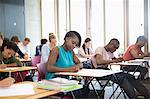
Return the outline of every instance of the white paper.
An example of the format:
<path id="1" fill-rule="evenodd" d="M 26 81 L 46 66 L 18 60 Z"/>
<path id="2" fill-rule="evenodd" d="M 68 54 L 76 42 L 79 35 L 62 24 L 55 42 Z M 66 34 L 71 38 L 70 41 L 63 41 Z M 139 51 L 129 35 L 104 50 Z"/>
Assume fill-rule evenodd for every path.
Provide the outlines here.
<path id="1" fill-rule="evenodd" d="M 11 96 L 24 95 L 30 95 L 35 93 L 34 90 L 34 88 L 32 84 L 15 84 L 11 86 L 6 88 L 0 88 L 0 97 L 5 96 Z"/>
<path id="2" fill-rule="evenodd" d="M 77 72 L 62 72 L 56 73 L 54 74 L 61 75 L 66 75 L 79 76 L 83 76 L 96 77 L 102 77 L 113 74 L 118 73 L 123 71 L 119 70 L 110 70 L 96 69 L 82 69 Z"/>

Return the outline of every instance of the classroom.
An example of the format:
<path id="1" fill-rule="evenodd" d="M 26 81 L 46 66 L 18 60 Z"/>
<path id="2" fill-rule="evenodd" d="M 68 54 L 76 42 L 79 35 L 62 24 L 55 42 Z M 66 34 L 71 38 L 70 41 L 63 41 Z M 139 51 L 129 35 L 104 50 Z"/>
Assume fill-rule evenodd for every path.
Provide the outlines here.
<path id="1" fill-rule="evenodd" d="M 54 99 L 129 99 L 150 99 L 150 48 L 150 33 L 149 29 L 150 23 L 150 0 L 0 0 L 0 75 L 0 98 L 12 98 L 16 99 L 21 98 L 21 99 L 28 98 L 35 99 L 39 98 Z"/>

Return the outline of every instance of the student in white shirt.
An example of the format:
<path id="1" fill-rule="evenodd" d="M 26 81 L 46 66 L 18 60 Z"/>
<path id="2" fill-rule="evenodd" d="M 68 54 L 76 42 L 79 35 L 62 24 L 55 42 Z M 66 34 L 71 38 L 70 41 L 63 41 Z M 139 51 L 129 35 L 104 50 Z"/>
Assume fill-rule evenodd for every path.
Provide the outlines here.
<path id="1" fill-rule="evenodd" d="M 90 38 L 86 38 L 83 45 L 81 45 L 83 46 L 79 48 L 78 53 L 79 57 L 86 58 L 91 58 L 93 56 L 93 52 L 91 46 L 91 39 Z"/>
<path id="2" fill-rule="evenodd" d="M 30 57 L 30 49 L 28 45 L 30 43 L 30 39 L 26 37 L 23 41 L 23 42 L 18 43 L 18 46 L 20 50 L 21 50 L 23 54 L 28 55 L 26 56 Z"/>
<path id="3" fill-rule="evenodd" d="M 102 79 L 104 80 L 109 79 L 115 83 L 116 83 L 121 87 L 122 87 L 125 92 L 130 99 L 137 99 L 138 96 L 137 95 L 135 92 L 135 90 L 145 97 L 145 99 L 149 99 L 150 97 L 150 95 L 148 91 L 145 87 L 145 86 L 140 83 L 140 82 L 136 80 L 134 76 L 123 72 L 119 72 L 121 73 L 115 73 L 116 78 L 113 76 L 112 75 L 110 79 L 110 76 L 106 76 L 102 78 L 97 78 L 97 80 L 102 80 Z M 95 56 L 92 57 L 92 62 L 94 67 L 96 68 L 109 70 L 108 65 L 109 64 L 115 62 L 119 62 L 123 60 L 122 58 L 115 58 L 113 54 L 119 47 L 120 44 L 118 40 L 114 38 L 115 39 L 111 39 L 109 43 L 105 46 L 103 47 L 99 47 L 96 49 Z M 117 77 L 117 81 L 116 79 Z"/>
<path id="4" fill-rule="evenodd" d="M 49 36 L 49 42 L 48 42 L 42 46 L 41 55 L 41 62 L 39 63 L 46 63 L 48 59 L 48 57 L 50 53 L 51 50 L 55 47 L 57 43 L 55 35 L 52 33 L 50 33 Z"/>

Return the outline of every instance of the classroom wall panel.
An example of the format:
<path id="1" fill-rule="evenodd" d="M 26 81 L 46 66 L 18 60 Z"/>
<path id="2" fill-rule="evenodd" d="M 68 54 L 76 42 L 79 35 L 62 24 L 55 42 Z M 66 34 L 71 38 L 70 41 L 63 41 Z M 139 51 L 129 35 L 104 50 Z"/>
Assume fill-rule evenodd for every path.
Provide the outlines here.
<path id="1" fill-rule="evenodd" d="M 25 25 L 24 10 L 24 0 L 0 0 L 0 4 L 2 5 L 0 8 L 4 14 L 0 16 L 4 22 L 3 21 L 1 26 L 0 24 L 0 30 L 2 27 L 5 37 L 11 38 L 14 35 L 19 35 L 17 36 L 21 39 L 19 40 L 23 40 L 23 39 L 25 36 Z"/>
<path id="2" fill-rule="evenodd" d="M 4 8 L 3 10 L 4 6 L 3 8 L 3 2 L 4 1 L 0 0 L 0 32 L 4 32 Z"/>

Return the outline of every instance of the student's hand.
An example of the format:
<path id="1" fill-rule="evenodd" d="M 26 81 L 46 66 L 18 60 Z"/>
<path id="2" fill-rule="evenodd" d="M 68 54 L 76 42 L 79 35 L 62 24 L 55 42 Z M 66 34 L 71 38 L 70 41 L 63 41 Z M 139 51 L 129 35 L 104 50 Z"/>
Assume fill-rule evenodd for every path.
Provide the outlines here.
<path id="1" fill-rule="evenodd" d="M 76 72 L 80 70 L 81 68 L 81 64 L 78 64 L 76 65 L 68 68 L 69 73 L 70 72 Z"/>
<path id="2" fill-rule="evenodd" d="M 25 53 L 24 55 L 24 59 L 26 59 L 27 61 L 28 57 L 28 54 Z"/>
<path id="3" fill-rule="evenodd" d="M 4 69 L 8 67 L 7 66 L 6 64 L 1 64 L 0 67 L 0 69 Z"/>
<path id="4" fill-rule="evenodd" d="M 6 78 L 0 81 L 0 87 L 8 87 L 12 85 L 15 81 L 14 78 L 9 77 L 7 78 Z"/>
<path id="5" fill-rule="evenodd" d="M 124 61 L 124 59 L 122 58 L 117 58 L 112 60 L 114 61 L 112 62 L 116 62 L 115 63 Z"/>

